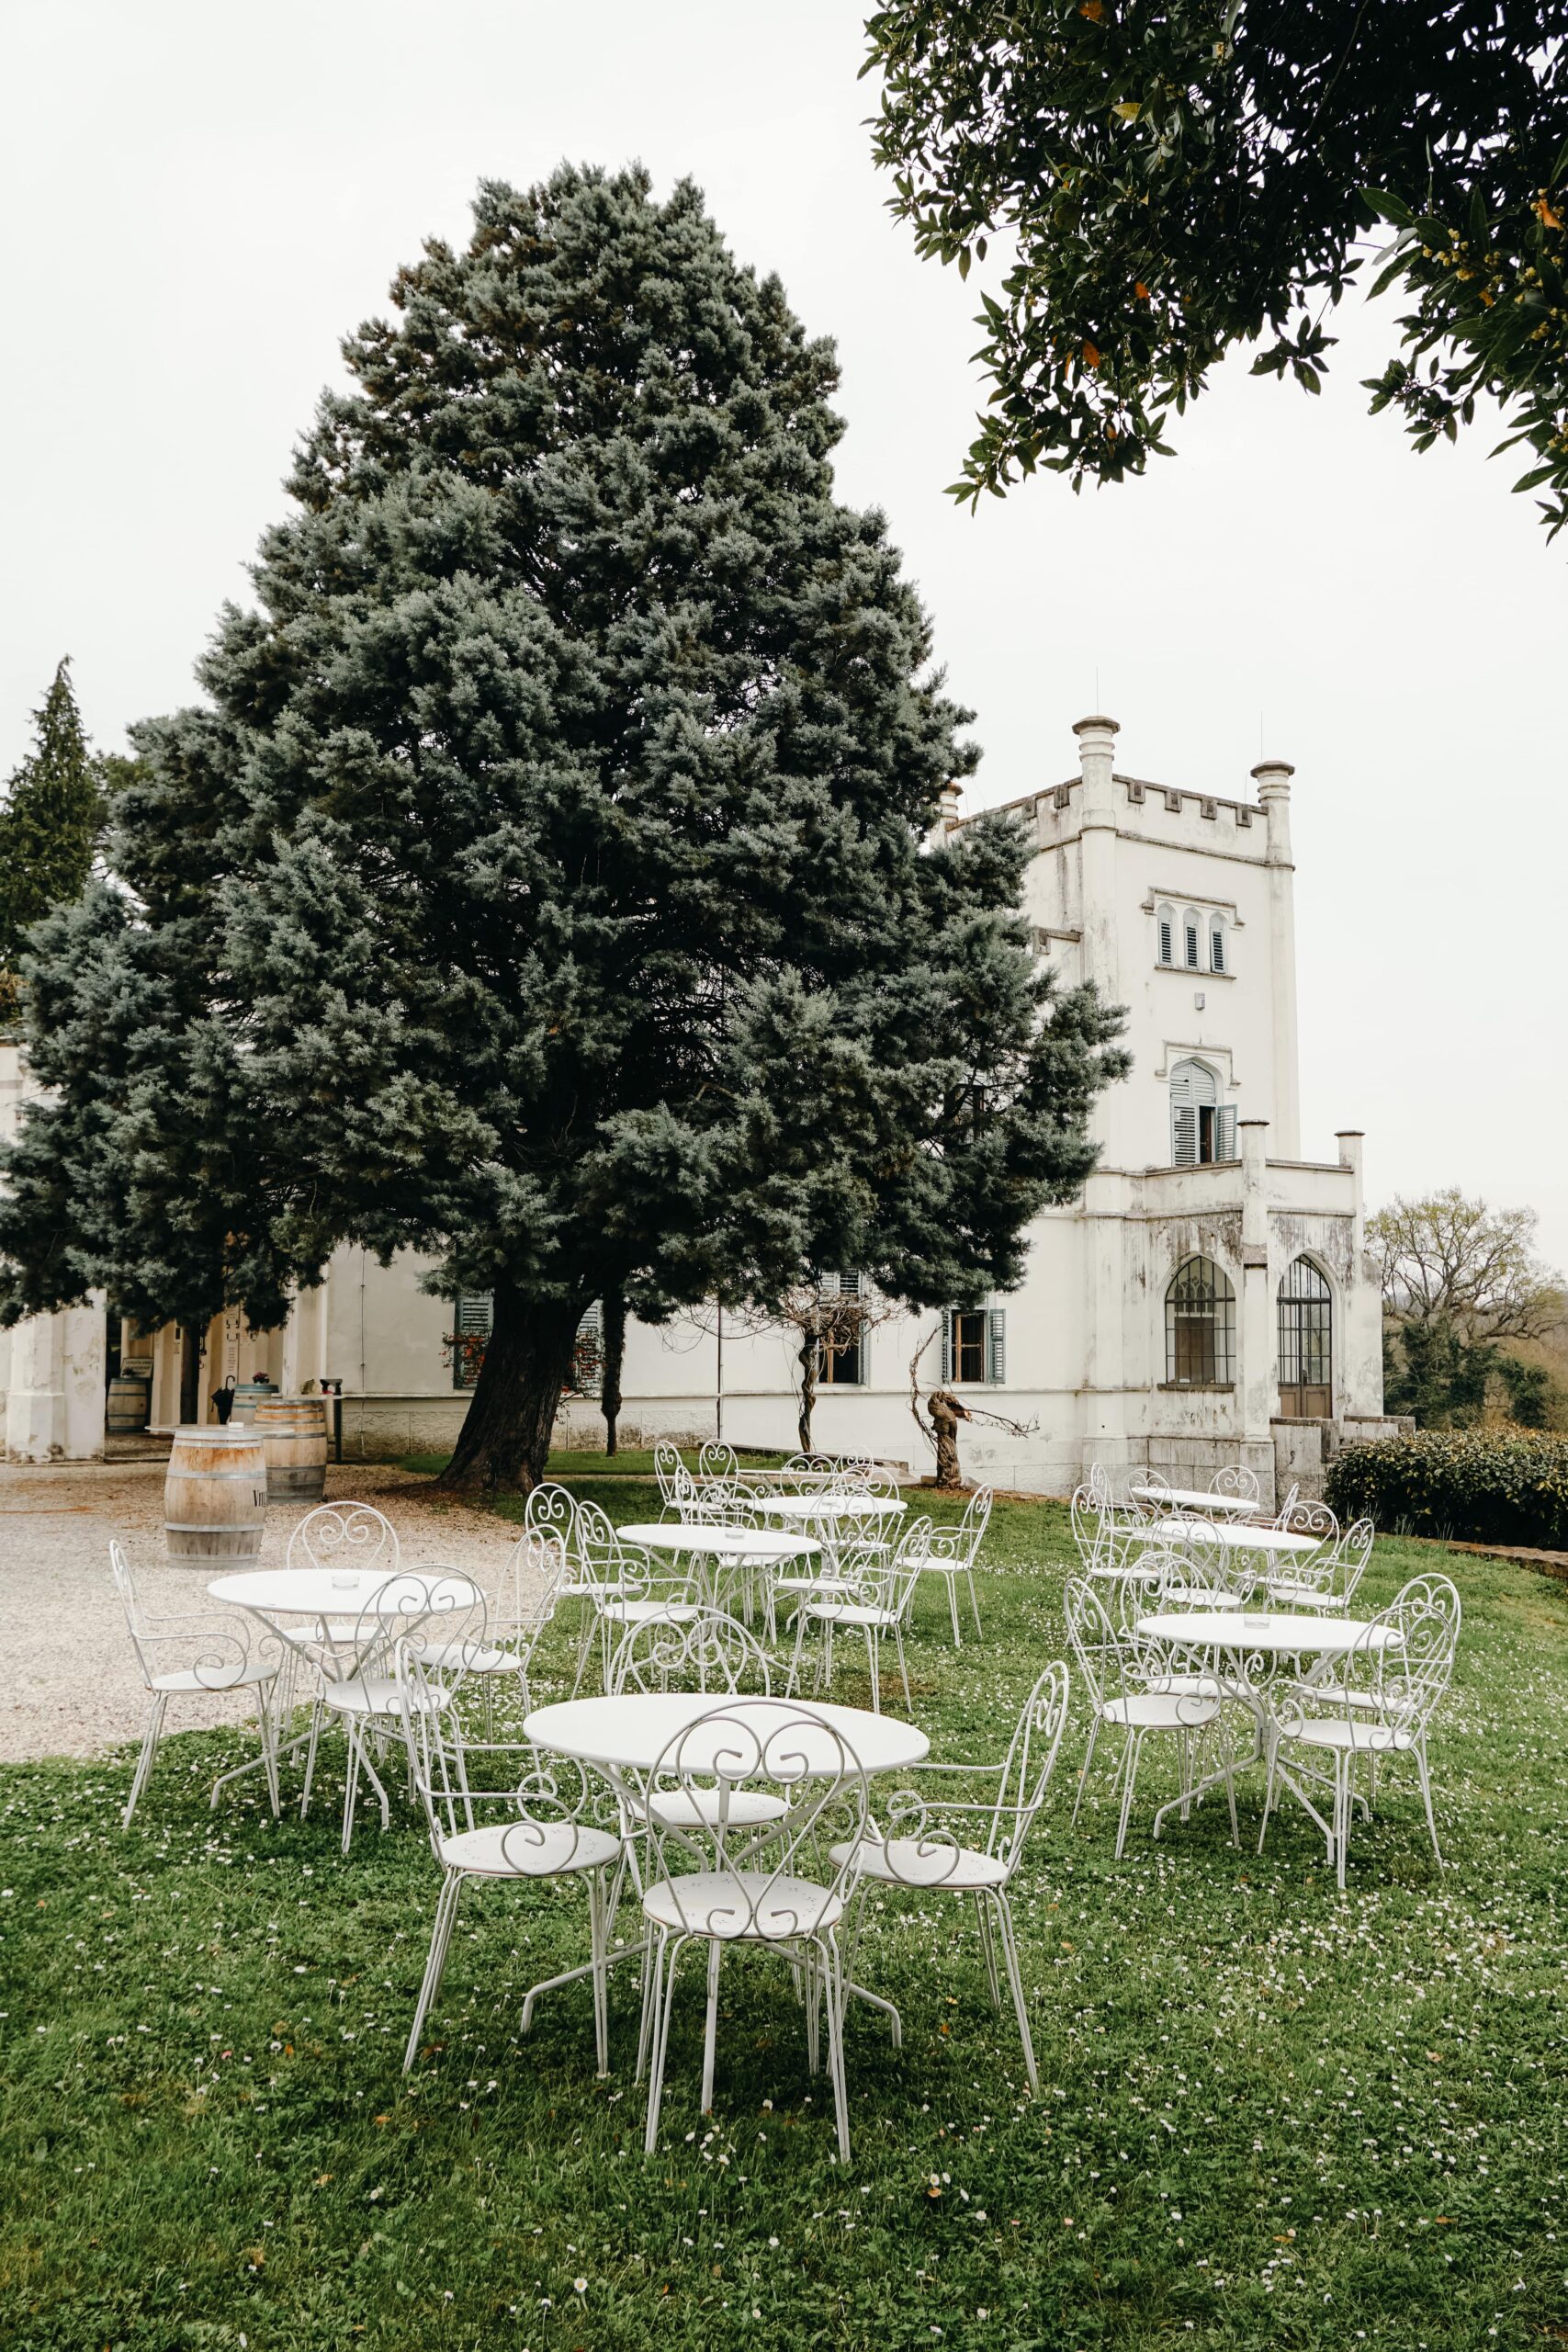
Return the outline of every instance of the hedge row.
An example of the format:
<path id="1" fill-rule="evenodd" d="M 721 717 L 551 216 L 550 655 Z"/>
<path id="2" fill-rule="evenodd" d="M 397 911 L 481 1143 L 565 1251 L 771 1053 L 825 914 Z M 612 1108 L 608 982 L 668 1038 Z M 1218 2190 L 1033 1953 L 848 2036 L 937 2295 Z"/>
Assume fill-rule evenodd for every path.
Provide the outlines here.
<path id="1" fill-rule="evenodd" d="M 1421 1431 L 1411 1437 L 1348 1448 L 1335 1459 L 1327 1474 L 1325 1498 L 1343 1521 L 1369 1515 L 1382 1532 L 1407 1532 L 1466 1541 L 1553 1549 L 1568 1548 L 1568 1438 L 1532 1430 Z"/>

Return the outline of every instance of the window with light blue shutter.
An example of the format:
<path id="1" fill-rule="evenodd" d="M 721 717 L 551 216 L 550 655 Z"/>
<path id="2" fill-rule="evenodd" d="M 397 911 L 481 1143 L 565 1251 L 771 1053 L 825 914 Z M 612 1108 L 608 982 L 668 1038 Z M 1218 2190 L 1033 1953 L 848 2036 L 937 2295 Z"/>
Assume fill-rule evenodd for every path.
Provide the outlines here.
<path id="1" fill-rule="evenodd" d="M 944 1310 L 942 1317 L 941 1338 L 941 1383 L 945 1386 L 952 1383 L 953 1376 L 953 1334 L 954 1314 L 953 1310 Z"/>
<path id="2" fill-rule="evenodd" d="M 1234 1160 L 1237 1157 L 1236 1136 L 1236 1113 L 1234 1105 L 1224 1105 L 1217 1109 L 1215 1123 L 1215 1159 L 1223 1161 Z"/>
<path id="3" fill-rule="evenodd" d="M 987 1311 L 987 1379 L 991 1384 L 1004 1384 L 1006 1380 L 1006 1311 L 1000 1308 L 993 1308 Z"/>
<path id="4" fill-rule="evenodd" d="M 468 1392 L 476 1386 L 482 1360 L 484 1344 L 491 1336 L 493 1321 L 493 1293 L 459 1294 L 454 1302 L 453 1341 L 453 1385 L 456 1390 Z"/>

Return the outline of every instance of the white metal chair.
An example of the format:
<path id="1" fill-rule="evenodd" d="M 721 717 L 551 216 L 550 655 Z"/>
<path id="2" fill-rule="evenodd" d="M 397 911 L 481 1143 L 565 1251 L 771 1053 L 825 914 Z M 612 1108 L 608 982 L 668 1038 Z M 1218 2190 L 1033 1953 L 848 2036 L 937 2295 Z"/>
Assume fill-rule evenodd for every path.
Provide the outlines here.
<path id="1" fill-rule="evenodd" d="M 1113 1623 L 1093 1585 L 1081 1577 L 1068 1579 L 1064 1590 L 1064 1609 L 1070 1643 L 1091 1702 L 1090 1731 L 1072 1818 L 1077 1820 L 1101 1724 L 1122 1731 L 1124 1743 L 1111 1792 L 1122 1793 L 1114 1856 L 1122 1858 L 1144 1743 L 1150 1733 L 1175 1735 L 1179 1746 L 1179 1792 L 1184 1802 L 1193 1784 L 1195 1736 L 1222 1719 L 1221 1701 L 1196 1689 L 1166 1687 L 1172 1669 L 1159 1649 Z M 1225 1784 L 1234 1837 L 1237 1835 L 1233 1781 L 1226 1759 Z"/>
<path id="2" fill-rule="evenodd" d="M 1039 2087 L 1038 2071 L 1029 2026 L 1009 1891 L 1052 1776 L 1066 1718 L 1071 1677 L 1059 1660 L 1044 1668 L 1026 1702 L 1001 1764 L 923 1765 L 918 1792 L 900 1792 L 852 1856 L 858 1900 L 846 1973 L 852 1976 L 866 1892 L 871 1885 L 906 1888 L 924 1898 L 937 1893 L 974 1898 L 993 2006 L 1001 2007 L 996 1948 L 998 1940 L 1032 2088 Z M 928 1774 L 942 1783 L 938 1793 L 927 1791 Z"/>
<path id="3" fill-rule="evenodd" d="M 803 1596 L 795 1614 L 795 1637 L 789 1676 L 791 1691 L 798 1679 L 807 1624 L 818 1624 L 823 1634 L 815 1686 L 818 1690 L 831 1688 L 834 1636 L 837 1630 L 857 1631 L 865 1634 L 873 1710 L 880 1713 L 880 1645 L 889 1635 L 895 1645 L 907 1704 L 912 1704 L 903 1635 L 923 1568 L 931 1529 L 930 1518 L 923 1516 L 908 1527 L 890 1560 L 876 1553 L 840 1552 L 836 1557 L 834 1576 L 843 1588 Z"/>
<path id="4" fill-rule="evenodd" d="M 116 1538 L 109 1543 L 111 1575 L 124 1610 L 129 1634 L 150 1700 L 141 1750 L 121 1823 L 128 1828 L 150 1780 L 169 1701 L 243 1689 L 254 1692 L 260 1732 L 262 1765 L 274 1816 L 280 1811 L 277 1773 L 277 1728 L 271 1702 L 281 1662 L 275 1642 L 253 1639 L 243 1618 L 194 1614 L 152 1618 L 143 1610 L 125 1552 Z M 224 1772 L 214 1781 L 209 1805 L 215 1809 L 220 1788 L 257 1768 L 252 1762 Z"/>
<path id="5" fill-rule="evenodd" d="M 682 1730 L 668 1745 L 649 1781 L 650 1873 L 641 1904 L 653 1943 L 646 1981 L 637 2075 L 649 2064 L 647 2154 L 657 2146 L 677 1972 L 682 1954 L 695 1942 L 707 1955 L 702 2109 L 712 2111 L 720 1964 L 726 1952 L 745 1948 L 783 1957 L 804 1980 L 808 2064 L 817 2071 L 821 2009 L 825 2007 L 840 2158 L 849 2163 L 850 2143 L 842 2035 L 845 1982 L 839 1947 L 852 1857 L 866 1834 L 867 1794 L 864 1772 L 842 1731 L 800 1705 L 737 1695 Z M 742 1823 L 736 1816 L 735 1799 L 761 1792 L 779 1795 L 784 1807 L 775 1819 Z"/>
<path id="6" fill-rule="evenodd" d="M 1330 1549 L 1280 1566 L 1267 1577 L 1267 1592 L 1271 1604 L 1283 1609 L 1344 1611 L 1358 1588 L 1370 1558 L 1375 1538 L 1373 1522 L 1365 1517 L 1346 1528 Z"/>
<path id="7" fill-rule="evenodd" d="M 630 1626 L 653 1622 L 692 1622 L 702 1600 L 697 1580 L 691 1569 L 665 1557 L 658 1566 L 648 1550 L 623 1543 L 613 1522 L 597 1505 L 584 1498 L 577 1506 L 578 1592 L 590 1597 L 593 1618 L 585 1621 L 573 1693 L 580 1687 L 592 1641 L 592 1625 L 597 1623 L 601 1647 L 602 1688 L 607 1688 L 615 1645 Z"/>
<path id="8" fill-rule="evenodd" d="M 734 1448 L 720 1441 L 711 1441 L 703 1444 L 699 1451 L 697 1472 L 698 1477 L 734 1480 L 739 1476 L 739 1460 Z"/>
<path id="9" fill-rule="evenodd" d="M 1332 1678 L 1298 1683 L 1292 1703 L 1280 1712 L 1270 1752 L 1259 1852 L 1263 1846 L 1275 1797 L 1281 1751 L 1291 1762 L 1301 1748 L 1326 1766 L 1333 1791 L 1327 1847 L 1340 1889 L 1346 1886 L 1347 1858 L 1355 1802 L 1371 1810 L 1379 1762 L 1409 1756 L 1416 1765 L 1434 1858 L 1442 1860 L 1433 1810 L 1427 1744 L 1428 1724 L 1451 1679 L 1461 1621 L 1461 1596 L 1449 1577 L 1429 1574 L 1412 1578 L 1337 1665 Z M 1364 1758 L 1369 1766 L 1369 1789 L 1364 1796 L 1355 1787 L 1356 1766 Z"/>
<path id="10" fill-rule="evenodd" d="M 678 1448 L 668 1439 L 656 1440 L 653 1449 L 654 1474 L 660 1489 L 662 1513 L 667 1516 L 671 1505 L 674 1481 L 684 1466 Z"/>
<path id="11" fill-rule="evenodd" d="M 1293 1533 L 1313 1535 L 1321 1542 L 1336 1542 L 1339 1534 L 1339 1526 L 1335 1513 L 1325 1502 L 1294 1497 L 1279 1514 L 1276 1524 L 1282 1531 Z"/>
<path id="12" fill-rule="evenodd" d="M 609 1882 L 623 1856 L 620 1837 L 590 1817 L 593 1798 L 583 1773 L 520 1742 L 479 1742 L 464 1736 L 462 1643 L 455 1639 L 441 1668 L 432 1667 L 406 1643 L 398 1645 L 393 1663 L 398 1701 L 432 1845 L 443 1874 L 430 1946 L 403 2063 L 405 2075 L 413 2066 L 426 2018 L 439 1990 L 463 1889 L 472 1880 L 530 1885 L 577 1876 L 586 1882 L 597 2072 L 608 2073 L 608 2018 L 605 1962 L 612 1908 Z M 525 2002 L 525 2027 L 539 1994 L 584 1973 L 575 1970 L 531 1987 Z"/>
<path id="13" fill-rule="evenodd" d="M 347 1751 L 341 1847 L 345 1857 L 350 1849 L 361 1777 L 368 1779 L 378 1801 L 383 1831 L 390 1825 L 388 1792 L 371 1759 L 370 1747 L 389 1733 L 402 1736 L 409 1706 L 394 1673 L 393 1653 L 401 1639 L 412 1636 L 438 1655 L 451 1644 L 483 1643 L 483 1597 L 464 1570 L 427 1566 L 418 1574 L 403 1573 L 389 1577 L 349 1624 L 326 1623 L 310 1650 L 321 1675 L 312 1708 L 300 1812 L 308 1813 L 321 1733 L 330 1720 L 342 1724 Z M 446 1687 L 434 1676 L 420 1688 L 433 1694 Z"/>
<path id="14" fill-rule="evenodd" d="M 982 1631 L 974 1580 L 974 1565 L 987 1528 L 993 1504 L 993 1490 L 982 1486 L 972 1493 L 961 1521 L 956 1525 L 933 1526 L 922 1572 L 944 1578 L 955 1650 L 962 1646 L 956 1589 L 960 1577 L 966 1582 L 969 1600 L 977 1635 Z"/>
<path id="15" fill-rule="evenodd" d="M 407 1646 L 432 1670 L 459 1669 L 482 1690 L 485 1699 L 487 1736 L 494 1735 L 493 1696 L 498 1688 L 511 1688 L 519 1717 L 529 1710 L 527 1673 L 539 1639 L 554 1614 L 570 1573 L 564 1539 L 525 1530 L 499 1568 L 468 1572 L 483 1600 L 485 1633 L 482 1644 L 467 1634 L 436 1632 L 411 1636 Z"/>

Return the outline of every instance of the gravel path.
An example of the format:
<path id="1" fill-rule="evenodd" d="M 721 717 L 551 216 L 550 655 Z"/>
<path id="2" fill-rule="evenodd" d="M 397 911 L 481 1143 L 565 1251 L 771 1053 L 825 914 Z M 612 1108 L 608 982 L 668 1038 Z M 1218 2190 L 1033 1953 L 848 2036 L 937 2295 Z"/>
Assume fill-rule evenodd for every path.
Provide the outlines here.
<path id="1" fill-rule="evenodd" d="M 162 1511 L 164 1464 L 155 1462 L 38 1468 L 0 1465 L 0 1762 L 54 1756 L 91 1757 L 141 1735 L 147 1702 L 107 1566 L 107 1542 L 118 1534 L 126 1546 L 144 1607 L 152 1615 L 196 1609 L 228 1614 L 207 1599 L 202 1570 L 171 1566 L 164 1558 Z M 364 1498 L 383 1510 L 399 1532 L 405 1564 L 434 1559 L 476 1566 L 505 1556 L 517 1530 L 463 1503 L 433 1497 L 429 1481 L 392 1467 L 360 1464 L 328 1469 L 327 1497 Z M 217 1695 L 173 1702 L 166 1724 L 170 1732 L 243 1718 L 244 1701 Z M 262 1565 L 281 1565 L 298 1509 L 270 1511 L 261 1555 Z"/>

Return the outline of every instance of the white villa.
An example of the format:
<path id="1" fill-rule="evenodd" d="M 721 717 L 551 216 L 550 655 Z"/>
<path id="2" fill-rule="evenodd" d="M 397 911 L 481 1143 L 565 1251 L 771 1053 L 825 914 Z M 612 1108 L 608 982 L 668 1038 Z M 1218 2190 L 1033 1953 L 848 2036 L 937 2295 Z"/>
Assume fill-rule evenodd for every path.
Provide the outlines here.
<path id="1" fill-rule="evenodd" d="M 910 1415 L 909 1365 L 923 1338 L 922 1385 L 945 1378 L 978 1416 L 961 1433 L 965 1468 L 1004 1487 L 1065 1493 L 1098 1460 L 1122 1483 L 1140 1466 L 1195 1475 L 1236 1459 L 1258 1470 L 1265 1493 L 1296 1479 L 1310 1492 L 1338 1446 L 1382 1433 L 1380 1291 L 1363 1259 L 1361 1135 L 1340 1131 L 1333 1159 L 1303 1159 L 1300 1141 L 1290 766 L 1264 762 L 1246 799 L 1165 788 L 1116 769 L 1116 722 L 1096 716 L 1077 724 L 1080 772 L 1014 803 L 1035 842 L 1024 902 L 1039 949 L 1068 983 L 1088 978 L 1127 1009 L 1133 1073 L 1100 1099 L 1096 1125 L 1102 1158 L 1078 1202 L 1038 1219 L 1023 1285 L 977 1310 L 883 1320 L 825 1370 L 813 1428 L 818 1446 L 926 1466 L 931 1459 Z M 209 1417 L 212 1388 L 264 1370 L 288 1392 L 341 1379 L 346 1453 L 384 1455 L 447 1446 L 468 1403 L 449 1334 L 485 1329 L 485 1299 L 441 1300 L 419 1290 L 420 1260 L 382 1268 L 359 1249 L 342 1248 L 283 1331 L 253 1335 L 235 1311 L 202 1335 L 118 1332 L 122 1361 L 151 1363 L 151 1426 Z M 794 1449 L 797 1333 L 743 1328 L 711 1312 L 626 1332 L 622 1444 L 663 1434 Z M 39 1318 L 0 1340 L 6 1453 L 14 1461 L 90 1457 L 103 1451 L 107 1334 L 102 1306 Z M 603 1442 L 597 1399 L 585 1394 L 562 1405 L 561 1439 Z M 0 1114 L 9 1121 L 27 1081 L 15 1047 L 0 1048 Z M 953 791 L 942 825 L 963 823 Z"/>

